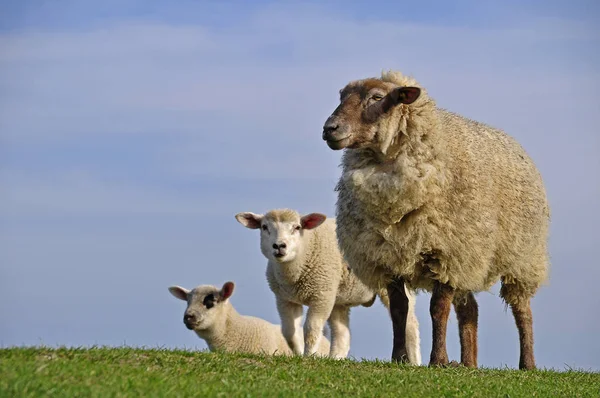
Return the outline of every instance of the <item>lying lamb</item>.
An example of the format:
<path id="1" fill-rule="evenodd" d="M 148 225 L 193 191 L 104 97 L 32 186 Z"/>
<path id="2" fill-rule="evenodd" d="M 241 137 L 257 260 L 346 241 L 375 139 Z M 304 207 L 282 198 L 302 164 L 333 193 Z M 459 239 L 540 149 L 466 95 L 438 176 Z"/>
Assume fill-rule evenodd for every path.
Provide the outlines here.
<path id="1" fill-rule="evenodd" d="M 188 329 L 195 331 L 198 336 L 206 341 L 210 351 L 218 351 L 275 355 L 289 355 L 293 354 L 282 334 L 280 326 L 272 324 L 260 318 L 240 315 L 234 308 L 229 301 L 234 289 L 234 282 L 226 282 L 220 290 L 216 287 L 211 285 L 200 285 L 191 291 L 179 286 L 170 286 L 169 290 L 173 296 L 188 303 L 183 319 L 184 323 Z M 328 339 L 323 337 L 318 348 L 318 354 L 325 356 L 329 353 L 330 346 Z"/>
<path id="2" fill-rule="evenodd" d="M 349 315 L 351 307 L 361 305 L 368 307 L 372 305 L 376 297 L 375 293 L 354 276 L 343 259 L 338 247 L 335 231 L 336 225 L 334 219 L 325 220 L 327 216 L 317 213 L 301 216 L 294 210 L 282 209 L 270 211 L 265 215 L 246 212 L 237 214 L 236 219 L 247 228 L 261 230 L 261 251 L 268 260 L 266 273 L 269 285 L 276 297 L 277 306 L 282 324 L 282 332 L 294 352 L 299 355 L 310 355 L 314 354 L 321 338 L 324 324 L 328 320 L 331 331 L 331 347 L 330 358 L 344 358 L 348 355 L 350 344 Z M 420 339 L 417 320 L 414 310 L 414 296 L 411 296 L 409 315 L 406 328 L 408 358 L 412 364 L 420 364 Z M 307 305 L 308 309 L 303 334 L 301 328 L 301 320 L 303 312 L 303 305 Z M 383 293 L 382 300 L 387 305 L 387 294 Z"/>

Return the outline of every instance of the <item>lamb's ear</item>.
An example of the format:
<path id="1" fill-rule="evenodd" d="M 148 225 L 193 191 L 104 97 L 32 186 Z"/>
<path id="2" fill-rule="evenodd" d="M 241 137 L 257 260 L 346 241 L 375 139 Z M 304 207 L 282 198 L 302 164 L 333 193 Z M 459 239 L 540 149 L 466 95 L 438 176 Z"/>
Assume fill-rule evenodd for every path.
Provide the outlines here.
<path id="1" fill-rule="evenodd" d="M 301 217 L 301 225 L 303 229 L 312 229 L 317 227 L 323 223 L 326 219 L 326 215 L 318 213 L 311 213 Z"/>
<path id="2" fill-rule="evenodd" d="M 244 226 L 250 229 L 256 229 L 260 228 L 261 223 L 263 216 L 262 214 L 257 214 L 250 212 L 243 212 L 235 215 L 236 220 Z"/>
<path id="3" fill-rule="evenodd" d="M 388 95 L 393 99 L 396 104 L 411 104 L 416 101 L 419 97 L 421 93 L 421 89 L 417 87 L 399 87 L 392 90 Z"/>
<path id="4" fill-rule="evenodd" d="M 223 286 L 220 292 L 220 295 L 223 300 L 227 299 L 232 296 L 234 289 L 235 285 L 234 282 L 228 281 Z"/>
<path id="5" fill-rule="evenodd" d="M 189 292 L 189 290 L 179 286 L 172 286 L 168 288 L 170 293 L 175 297 L 181 300 L 186 301 L 187 301 L 187 296 Z"/>

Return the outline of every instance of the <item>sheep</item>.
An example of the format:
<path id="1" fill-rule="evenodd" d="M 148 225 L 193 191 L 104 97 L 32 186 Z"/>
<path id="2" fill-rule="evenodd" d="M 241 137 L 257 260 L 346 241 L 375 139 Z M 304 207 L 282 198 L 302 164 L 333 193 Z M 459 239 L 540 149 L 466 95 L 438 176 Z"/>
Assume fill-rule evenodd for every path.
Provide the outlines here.
<path id="1" fill-rule="evenodd" d="M 210 351 L 217 351 L 272 355 L 293 355 L 293 354 L 281 332 L 281 327 L 256 317 L 240 315 L 234 308 L 229 300 L 233 293 L 235 285 L 231 281 L 225 283 L 221 289 L 211 285 L 201 285 L 191 290 L 178 286 L 169 286 L 169 291 L 175 297 L 188 303 L 182 320 L 187 328 L 194 331 L 198 336 L 206 341 Z M 330 347 L 329 339 L 323 337 L 318 348 L 318 354 L 324 356 L 328 354 Z"/>
<path id="2" fill-rule="evenodd" d="M 405 355 L 403 325 L 406 321 L 406 298 L 400 288 L 407 283 L 413 289 L 431 291 L 430 314 L 432 318 L 433 338 L 430 366 L 447 365 L 446 330 L 450 307 L 453 302 L 457 314 L 461 347 L 461 364 L 477 368 L 477 333 L 478 307 L 473 293 L 489 290 L 496 282 L 501 281 L 500 297 L 511 307 L 519 333 L 520 347 L 519 369 L 535 369 L 531 300 L 540 286 L 546 282 L 549 264 L 547 245 L 550 212 L 541 175 L 523 148 L 511 137 L 502 131 L 439 108 L 414 79 L 389 70 L 380 77 L 349 82 L 340 92 L 340 103 L 324 124 L 322 137 L 333 151 L 345 149 L 342 158 L 342 173 L 337 185 L 338 199 L 336 204 L 337 234 L 340 246 L 353 272 L 372 289 L 386 287 L 391 297 L 390 307 L 394 329 L 393 359 L 400 359 Z"/>
<path id="3" fill-rule="evenodd" d="M 350 345 L 349 316 L 351 307 L 361 305 L 369 307 L 374 303 L 376 296 L 375 292 L 366 286 L 351 273 L 339 250 L 335 233 L 336 226 L 335 221 L 319 213 L 312 213 L 302 216 L 296 211 L 288 209 L 270 210 L 266 215 L 249 212 L 238 213 L 235 218 L 244 226 L 250 229 L 260 229 L 261 251 L 268 261 L 266 274 L 269 286 L 275 295 L 278 310 L 282 324 L 282 332 L 295 354 L 300 355 L 312 355 L 315 351 L 327 319 L 331 330 L 331 345 L 330 358 L 347 358 Z M 408 338 L 407 347 L 410 363 L 421 364 L 418 323 L 414 310 L 414 297 L 411 297 L 406 334 Z M 301 321 L 304 305 L 309 306 L 302 334 Z M 387 305 L 387 294 L 385 291 L 381 298 Z"/>

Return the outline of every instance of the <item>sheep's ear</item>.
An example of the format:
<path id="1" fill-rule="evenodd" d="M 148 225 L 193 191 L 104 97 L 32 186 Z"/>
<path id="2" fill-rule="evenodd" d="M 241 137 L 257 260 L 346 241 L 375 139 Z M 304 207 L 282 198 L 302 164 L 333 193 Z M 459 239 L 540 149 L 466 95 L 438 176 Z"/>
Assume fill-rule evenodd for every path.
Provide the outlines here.
<path id="1" fill-rule="evenodd" d="M 229 281 L 224 284 L 221 290 L 220 295 L 223 300 L 227 299 L 232 296 L 234 289 L 235 285 L 233 282 Z"/>
<path id="2" fill-rule="evenodd" d="M 392 90 L 389 94 L 390 98 L 397 104 L 411 104 L 416 101 L 419 97 L 421 93 L 421 89 L 417 87 L 399 87 Z"/>
<path id="3" fill-rule="evenodd" d="M 187 301 L 187 296 L 189 292 L 189 290 L 179 286 L 172 286 L 168 288 L 170 293 L 175 297 L 181 300 L 186 301 Z"/>
<path id="4" fill-rule="evenodd" d="M 261 222 L 263 218 L 263 214 L 257 214 L 250 212 L 242 212 L 235 215 L 236 220 L 244 226 L 250 229 L 256 229 L 260 228 Z"/>
<path id="5" fill-rule="evenodd" d="M 323 223 L 326 219 L 326 215 L 318 213 L 311 213 L 301 217 L 301 225 L 303 229 L 312 229 L 317 227 Z"/>

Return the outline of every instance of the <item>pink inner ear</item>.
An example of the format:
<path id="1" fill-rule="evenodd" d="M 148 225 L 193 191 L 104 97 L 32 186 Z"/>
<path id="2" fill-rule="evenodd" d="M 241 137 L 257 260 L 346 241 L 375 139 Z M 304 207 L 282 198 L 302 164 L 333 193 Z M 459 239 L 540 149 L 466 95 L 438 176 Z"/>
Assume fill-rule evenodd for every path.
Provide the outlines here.
<path id="1" fill-rule="evenodd" d="M 420 95 L 420 89 L 415 87 L 406 87 L 408 88 L 404 88 L 405 97 L 403 101 L 402 102 L 406 104 L 411 104 L 415 101 L 417 100 Z"/>
<path id="2" fill-rule="evenodd" d="M 233 293 L 234 285 L 233 284 L 228 282 L 223 285 L 222 291 L 222 295 L 224 299 L 225 299 L 229 298 L 232 294 Z"/>
<path id="3" fill-rule="evenodd" d="M 325 220 L 327 218 L 323 215 L 319 214 L 311 214 L 306 216 L 301 219 L 302 228 L 307 229 L 312 229 L 317 227 L 322 224 Z"/>
<path id="4" fill-rule="evenodd" d="M 248 214 L 246 214 L 242 216 L 247 222 L 247 227 L 253 229 L 258 229 L 260 226 L 260 220 L 257 220 L 254 215 Z"/>

